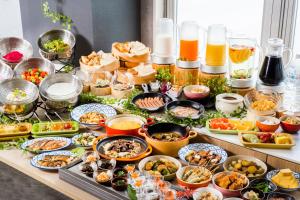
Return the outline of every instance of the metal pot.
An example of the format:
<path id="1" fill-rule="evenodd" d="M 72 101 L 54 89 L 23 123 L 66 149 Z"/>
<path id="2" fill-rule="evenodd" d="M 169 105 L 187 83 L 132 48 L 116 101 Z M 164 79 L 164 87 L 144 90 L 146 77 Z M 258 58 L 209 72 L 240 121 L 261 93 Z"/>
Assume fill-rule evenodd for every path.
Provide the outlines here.
<path id="1" fill-rule="evenodd" d="M 72 32 L 69 31 L 64 29 L 54 29 L 44 33 L 39 37 L 38 42 L 39 52 L 43 58 L 45 58 L 51 61 L 54 60 L 61 60 L 65 62 L 69 62 L 71 60 L 72 54 L 73 54 L 76 41 L 76 39 Z M 50 52 L 44 48 L 43 44 L 50 40 L 54 40 L 55 39 L 61 39 L 70 46 L 70 50 L 66 51 L 67 52 L 56 53 Z"/>
<path id="2" fill-rule="evenodd" d="M 41 58 L 37 58 L 37 57 L 35 58 L 30 58 L 21 62 L 15 67 L 14 71 L 15 77 L 21 77 L 23 73 L 29 69 L 36 68 L 36 67 L 42 70 L 43 71 L 45 71 L 50 75 L 55 73 L 55 67 L 53 63 L 48 60 Z"/>
<path id="3" fill-rule="evenodd" d="M 43 101 L 46 105 L 47 107 L 53 111 L 60 112 L 65 112 L 68 107 L 76 105 L 79 99 L 79 95 L 81 94 L 83 87 L 82 82 L 75 76 L 70 74 L 64 73 L 61 73 L 57 74 L 53 74 L 48 76 L 41 82 L 40 87 L 40 95 Z M 75 90 L 74 94 L 64 96 L 60 96 L 59 98 L 52 96 L 47 93 L 47 89 L 52 85 L 56 83 L 71 83 L 75 86 Z"/>
<path id="4" fill-rule="evenodd" d="M 0 40 L 0 59 L 1 59 L 7 64 L 13 68 L 19 63 L 13 63 L 9 62 L 3 58 L 3 56 L 12 51 L 18 51 L 23 54 L 23 58 L 18 62 L 20 62 L 29 58 L 32 57 L 33 53 L 33 48 L 31 44 L 26 40 L 21 38 L 15 37 L 7 37 Z"/>
<path id="5" fill-rule="evenodd" d="M 21 79 L 17 78 L 13 78 L 15 79 L 8 79 L 0 83 L 0 102 L 4 114 L 11 118 L 21 120 L 26 119 L 31 116 L 31 115 L 35 110 L 37 105 L 39 94 L 38 89 L 36 85 L 28 81 Z M 7 99 L 7 97 L 10 93 L 14 91 L 15 89 L 19 89 L 25 91 L 27 97 L 25 100 L 19 101 L 14 101 Z"/>

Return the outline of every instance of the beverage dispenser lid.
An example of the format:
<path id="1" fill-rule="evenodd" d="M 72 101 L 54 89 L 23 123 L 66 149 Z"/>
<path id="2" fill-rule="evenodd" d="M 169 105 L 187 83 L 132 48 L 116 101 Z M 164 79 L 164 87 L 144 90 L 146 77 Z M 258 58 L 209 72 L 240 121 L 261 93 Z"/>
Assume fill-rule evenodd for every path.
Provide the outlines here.
<path id="1" fill-rule="evenodd" d="M 201 67 L 201 62 L 200 60 L 192 61 L 187 61 L 177 60 L 176 65 L 176 67 L 188 69 L 196 69 Z"/>

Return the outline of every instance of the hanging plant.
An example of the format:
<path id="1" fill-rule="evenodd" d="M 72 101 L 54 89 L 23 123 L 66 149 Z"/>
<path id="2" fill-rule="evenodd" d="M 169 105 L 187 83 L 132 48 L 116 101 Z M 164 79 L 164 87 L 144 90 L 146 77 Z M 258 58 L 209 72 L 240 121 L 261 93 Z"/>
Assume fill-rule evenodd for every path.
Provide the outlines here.
<path id="1" fill-rule="evenodd" d="M 56 12 L 50 9 L 48 1 L 44 1 L 43 3 L 42 1 L 42 7 L 41 5 L 42 12 L 45 17 L 50 19 L 53 23 L 55 23 L 59 22 L 61 26 L 65 27 L 66 29 L 71 30 L 73 25 L 74 25 L 72 18 L 61 13 Z"/>

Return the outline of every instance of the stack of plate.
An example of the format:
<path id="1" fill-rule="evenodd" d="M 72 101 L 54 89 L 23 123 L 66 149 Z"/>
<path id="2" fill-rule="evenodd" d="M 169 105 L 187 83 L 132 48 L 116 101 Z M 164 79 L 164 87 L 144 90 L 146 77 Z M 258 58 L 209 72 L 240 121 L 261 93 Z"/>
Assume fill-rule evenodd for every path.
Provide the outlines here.
<path id="1" fill-rule="evenodd" d="M 78 122 L 72 121 L 56 121 L 52 122 L 41 122 L 33 124 L 32 129 L 32 136 L 33 138 L 50 137 L 72 137 L 77 134 L 78 130 L 79 130 L 79 126 Z"/>
<path id="2" fill-rule="evenodd" d="M 17 124 L 1 124 L 0 127 L 0 141 L 17 140 L 15 139 L 23 138 L 27 138 L 31 135 L 30 134 L 32 127 L 33 126 L 29 123 L 19 123 Z"/>

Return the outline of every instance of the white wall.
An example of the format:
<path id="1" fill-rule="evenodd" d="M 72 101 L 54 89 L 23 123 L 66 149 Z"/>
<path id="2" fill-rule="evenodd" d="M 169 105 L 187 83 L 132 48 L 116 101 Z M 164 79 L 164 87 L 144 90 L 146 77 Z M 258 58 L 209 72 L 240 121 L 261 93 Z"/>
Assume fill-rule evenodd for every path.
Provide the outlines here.
<path id="1" fill-rule="evenodd" d="M 22 24 L 21 18 L 20 5 L 19 0 L 0 0 L 0 38 L 3 37 L 14 36 L 19 37 L 23 37 Z"/>

